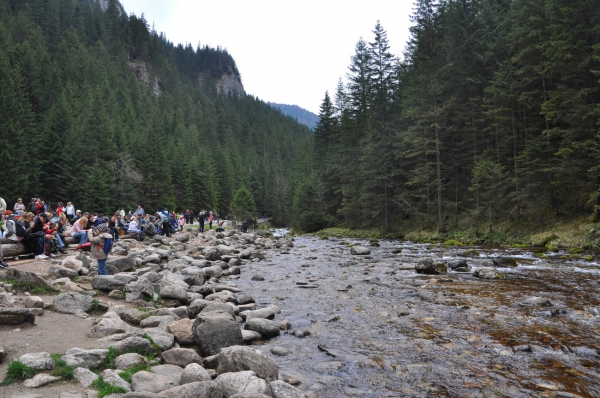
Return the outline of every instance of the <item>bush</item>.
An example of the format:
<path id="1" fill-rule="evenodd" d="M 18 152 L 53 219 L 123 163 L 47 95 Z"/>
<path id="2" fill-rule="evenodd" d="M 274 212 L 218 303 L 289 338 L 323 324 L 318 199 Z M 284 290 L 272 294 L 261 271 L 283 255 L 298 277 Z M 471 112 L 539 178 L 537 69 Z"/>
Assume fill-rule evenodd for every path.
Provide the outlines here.
<path id="1" fill-rule="evenodd" d="M 334 217 L 330 215 L 326 215 L 315 211 L 308 211 L 298 216 L 298 226 L 300 230 L 307 233 L 311 233 L 319 231 L 326 228 L 332 227 L 336 221 Z"/>

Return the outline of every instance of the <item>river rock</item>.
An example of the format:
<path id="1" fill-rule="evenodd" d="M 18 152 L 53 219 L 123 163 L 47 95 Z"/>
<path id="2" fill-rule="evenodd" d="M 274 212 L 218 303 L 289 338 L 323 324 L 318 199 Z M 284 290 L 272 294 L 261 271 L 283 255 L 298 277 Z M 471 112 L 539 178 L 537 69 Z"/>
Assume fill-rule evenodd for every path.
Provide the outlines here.
<path id="1" fill-rule="evenodd" d="M 139 354 L 135 353 L 128 353 L 118 356 L 115 360 L 115 367 L 118 369 L 125 369 L 133 367 L 138 365 L 145 364 L 148 362 L 147 358 Z"/>
<path id="2" fill-rule="evenodd" d="M 147 355 L 153 353 L 154 350 L 149 340 L 142 337 L 138 337 L 134 336 L 125 339 L 113 345 L 113 348 L 116 353 L 120 355 L 129 352 L 136 352 Z"/>
<path id="3" fill-rule="evenodd" d="M 160 288 L 160 293 L 163 298 L 172 299 L 178 300 L 182 302 L 187 302 L 187 294 L 186 289 L 180 286 L 165 286 Z"/>
<path id="4" fill-rule="evenodd" d="M 242 335 L 245 343 L 249 343 L 253 341 L 256 341 L 264 339 L 263 338 L 261 334 L 257 332 L 249 330 L 242 330 Z"/>
<path id="5" fill-rule="evenodd" d="M 203 253 L 206 260 L 211 261 L 221 260 L 221 255 L 217 249 L 215 248 L 210 248 Z"/>
<path id="6" fill-rule="evenodd" d="M 551 301 L 549 299 L 541 297 L 531 297 L 527 299 L 526 299 L 519 303 L 519 305 L 524 306 L 538 307 L 547 306 L 551 306 L 553 305 Z"/>
<path id="7" fill-rule="evenodd" d="M 161 356 L 163 360 L 166 364 L 171 364 L 179 366 L 184 368 L 191 363 L 196 363 L 200 364 L 202 360 L 198 353 L 192 349 L 180 348 L 173 348 L 162 353 Z"/>
<path id="8" fill-rule="evenodd" d="M 270 306 L 268 307 L 251 311 L 245 311 L 240 313 L 240 317 L 241 317 L 247 321 L 251 319 L 257 318 L 270 319 L 274 319 L 276 313 L 280 313 L 280 309 L 275 306 Z"/>
<path id="9" fill-rule="evenodd" d="M 433 258 L 426 258 L 419 263 L 415 267 L 416 272 L 420 274 L 436 275 L 445 274 L 447 273 L 447 267 L 445 262 L 432 259 Z"/>
<path id="10" fill-rule="evenodd" d="M 83 267 L 83 262 L 79 260 L 73 256 L 69 256 L 62 260 L 61 265 L 62 267 L 71 269 L 77 272 L 78 273 Z"/>
<path id="11" fill-rule="evenodd" d="M 185 368 L 182 374 L 181 373 L 180 384 L 182 385 L 196 382 L 211 381 L 212 379 L 210 375 L 200 364 L 196 363 L 189 363 Z"/>
<path id="12" fill-rule="evenodd" d="M 285 382 L 281 380 L 276 380 L 269 383 L 269 386 L 271 390 L 272 396 L 275 398 L 305 398 L 304 393 L 300 390 Z"/>
<path id="13" fill-rule="evenodd" d="M 193 326 L 193 321 L 188 318 L 177 320 L 168 324 L 168 331 L 174 335 L 175 341 L 180 344 L 187 345 L 194 344 L 195 340 L 194 341 Z"/>
<path id="14" fill-rule="evenodd" d="M 254 371 L 258 377 L 268 382 L 277 380 L 279 376 L 279 367 L 275 361 L 267 354 L 258 350 L 243 346 L 234 346 L 223 348 L 218 355 L 218 374 L 220 375 L 229 372 L 238 372 L 248 370 Z"/>
<path id="15" fill-rule="evenodd" d="M 176 365 L 168 364 L 160 365 L 151 367 L 152 373 L 159 374 L 170 378 L 179 384 L 181 376 L 183 372 L 183 368 Z"/>
<path id="16" fill-rule="evenodd" d="M 194 324 L 194 336 L 196 343 L 200 346 L 201 352 L 203 356 L 209 356 L 217 354 L 221 348 L 243 344 L 243 337 L 240 329 L 234 317 L 228 313 L 220 313 L 211 312 L 198 315 Z"/>
<path id="17" fill-rule="evenodd" d="M 90 387 L 93 382 L 98 379 L 98 375 L 86 368 L 78 367 L 73 371 L 73 377 L 85 388 Z"/>
<path id="18" fill-rule="evenodd" d="M 175 321 L 175 318 L 171 315 L 159 315 L 155 316 L 150 316 L 144 319 L 140 322 L 140 326 L 143 328 L 157 327 L 163 322 L 167 324 L 167 325 L 170 323 Z"/>
<path id="19" fill-rule="evenodd" d="M 35 296 L 27 296 L 25 300 L 25 307 L 28 308 L 38 308 L 43 309 L 45 305 L 43 300 L 41 297 Z"/>
<path id="20" fill-rule="evenodd" d="M 153 299 L 155 292 L 154 287 L 148 279 L 144 278 L 141 278 L 137 281 L 133 281 L 124 286 L 125 296 L 125 301 L 129 303 L 137 300 L 144 299 Z"/>
<path id="21" fill-rule="evenodd" d="M 203 269 L 204 271 L 205 276 L 207 279 L 212 278 L 221 278 L 223 274 L 223 269 L 219 266 L 215 265 L 213 266 L 207 267 Z"/>
<path id="22" fill-rule="evenodd" d="M 274 346 L 276 347 L 271 348 L 270 352 L 274 355 L 279 356 L 285 356 L 289 355 L 290 351 L 287 348 L 279 346 Z"/>
<path id="23" fill-rule="evenodd" d="M 247 322 L 244 329 L 254 331 L 260 333 L 263 337 L 268 338 L 275 337 L 280 335 L 280 330 L 278 325 L 276 322 L 261 318 L 255 318 L 248 321 Z"/>
<path id="24" fill-rule="evenodd" d="M 499 274 L 495 267 L 481 267 L 476 270 L 473 275 L 482 279 L 497 279 L 501 278 L 501 274 Z"/>
<path id="25" fill-rule="evenodd" d="M 362 246 L 352 246 L 350 251 L 352 255 L 369 255 L 370 253 L 370 249 L 366 247 Z"/>
<path id="26" fill-rule="evenodd" d="M 258 377 L 254 371 L 242 371 L 240 372 L 220 374 L 214 381 L 221 389 L 224 397 L 230 397 L 233 395 L 241 393 L 259 393 L 272 396 L 269 386 L 266 381 Z"/>
<path id="27" fill-rule="evenodd" d="M 212 381 L 206 381 L 202 382 L 198 382 L 190 383 L 167 390 L 160 393 L 168 398 L 219 398 L 224 397 L 223 393 L 219 385 Z"/>
<path id="28" fill-rule="evenodd" d="M 96 338 L 100 338 L 108 336 L 119 333 L 124 333 L 129 330 L 129 326 L 114 312 L 110 311 L 110 312 L 105 313 L 103 317 L 93 326 L 91 330 L 88 334 L 88 337 Z"/>
<path id="29" fill-rule="evenodd" d="M 499 258 L 494 258 L 493 261 L 494 266 L 502 268 L 513 268 L 518 266 L 516 259 L 507 257 L 497 257 Z"/>
<path id="30" fill-rule="evenodd" d="M 79 310 L 86 312 L 91 311 L 94 307 L 94 299 L 90 296 L 84 295 L 77 292 L 69 292 L 60 294 L 54 299 L 53 304 L 53 309 L 56 311 L 61 313 L 74 314 Z"/>
<path id="31" fill-rule="evenodd" d="M 47 384 L 61 380 L 62 378 L 43 373 L 35 375 L 32 379 L 28 379 L 23 382 L 23 386 L 29 388 L 38 388 L 47 385 Z"/>
<path id="32" fill-rule="evenodd" d="M 27 366 L 39 370 L 52 370 L 55 366 L 55 362 L 51 356 L 48 352 L 41 352 L 37 353 L 31 353 L 25 354 L 19 357 L 18 361 Z"/>
<path id="33" fill-rule="evenodd" d="M 464 260 L 453 260 L 447 262 L 447 265 L 450 269 L 455 270 L 459 268 L 468 268 L 468 265 L 466 261 Z"/>
<path id="34" fill-rule="evenodd" d="M 169 349 L 173 346 L 174 342 L 174 336 L 166 331 L 166 323 L 165 325 L 157 328 L 150 328 L 144 329 L 145 334 L 146 334 L 152 339 L 153 343 L 160 347 L 160 349 L 164 351 Z"/>
<path id="35" fill-rule="evenodd" d="M 109 349 L 89 349 L 87 350 L 79 348 L 70 348 L 65 354 L 65 356 L 71 356 L 76 357 L 84 361 L 89 368 L 95 368 L 99 366 L 109 354 Z"/>
<path id="36" fill-rule="evenodd" d="M 109 257 L 106 263 L 107 270 L 109 266 L 117 269 L 119 273 L 134 270 L 136 265 L 136 260 L 137 254 L 129 254 L 127 257 Z"/>
<path id="37" fill-rule="evenodd" d="M 131 384 L 133 391 L 142 391 L 146 392 L 157 393 L 170 389 L 179 385 L 179 383 L 176 383 L 172 378 L 165 376 L 153 373 L 146 371 L 141 371 L 134 374 L 132 378 Z"/>
<path id="38" fill-rule="evenodd" d="M 114 370 L 110 369 L 105 369 L 101 375 L 105 383 L 122 388 L 129 392 L 131 391 L 131 385 L 126 381 L 122 379 L 119 375 L 119 371 Z"/>

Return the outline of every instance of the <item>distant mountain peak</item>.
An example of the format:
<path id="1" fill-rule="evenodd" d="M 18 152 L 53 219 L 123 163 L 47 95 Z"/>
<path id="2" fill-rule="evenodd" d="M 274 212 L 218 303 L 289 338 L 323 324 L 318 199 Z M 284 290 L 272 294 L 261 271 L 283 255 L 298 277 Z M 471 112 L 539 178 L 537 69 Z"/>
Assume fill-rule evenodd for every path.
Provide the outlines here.
<path id="1" fill-rule="evenodd" d="M 311 112 L 296 105 L 281 104 L 270 102 L 269 101 L 269 105 L 274 108 L 279 109 L 282 113 L 295 119 L 300 123 L 305 125 L 314 130 L 319 120 L 319 116 Z"/>

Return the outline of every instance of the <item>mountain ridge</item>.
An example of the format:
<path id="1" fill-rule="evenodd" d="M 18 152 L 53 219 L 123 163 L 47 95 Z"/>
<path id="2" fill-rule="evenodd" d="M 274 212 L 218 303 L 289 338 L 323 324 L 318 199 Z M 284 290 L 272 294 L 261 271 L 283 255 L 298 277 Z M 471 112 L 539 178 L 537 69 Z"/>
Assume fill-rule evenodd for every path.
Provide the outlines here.
<path id="1" fill-rule="evenodd" d="M 319 116 L 297 105 L 282 104 L 271 102 L 267 102 L 272 108 L 278 109 L 284 114 L 293 118 L 298 122 L 314 130 L 319 120 Z"/>

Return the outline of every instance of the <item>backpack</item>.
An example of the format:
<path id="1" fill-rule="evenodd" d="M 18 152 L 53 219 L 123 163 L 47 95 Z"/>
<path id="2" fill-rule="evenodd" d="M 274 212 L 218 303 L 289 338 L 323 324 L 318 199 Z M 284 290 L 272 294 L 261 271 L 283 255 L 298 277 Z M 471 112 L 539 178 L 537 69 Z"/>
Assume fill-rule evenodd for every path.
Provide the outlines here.
<path id="1" fill-rule="evenodd" d="M 104 253 L 108 255 L 112 249 L 113 245 L 113 239 L 111 238 L 106 238 L 105 241 L 103 248 Z"/>
<path id="2" fill-rule="evenodd" d="M 4 227 L 6 231 L 5 237 L 9 238 L 10 236 L 14 235 L 20 238 L 26 236 L 26 229 L 22 224 L 15 220 L 14 216 L 11 215 L 5 220 Z"/>

